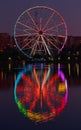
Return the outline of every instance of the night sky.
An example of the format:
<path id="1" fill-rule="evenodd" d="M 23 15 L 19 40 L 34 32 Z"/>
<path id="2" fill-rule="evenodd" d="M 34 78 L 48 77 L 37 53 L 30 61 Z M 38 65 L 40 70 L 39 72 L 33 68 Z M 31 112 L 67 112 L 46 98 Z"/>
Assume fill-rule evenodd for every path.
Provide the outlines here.
<path id="1" fill-rule="evenodd" d="M 81 36 L 81 0 L 0 0 L 0 33 L 5 33 L 5 32 L 9 33 L 13 35 L 14 25 L 18 17 L 22 12 L 31 7 L 34 6 L 40 5 L 47 6 L 51 7 L 57 10 L 64 18 L 66 22 L 68 29 L 68 35 L 77 36 Z"/>

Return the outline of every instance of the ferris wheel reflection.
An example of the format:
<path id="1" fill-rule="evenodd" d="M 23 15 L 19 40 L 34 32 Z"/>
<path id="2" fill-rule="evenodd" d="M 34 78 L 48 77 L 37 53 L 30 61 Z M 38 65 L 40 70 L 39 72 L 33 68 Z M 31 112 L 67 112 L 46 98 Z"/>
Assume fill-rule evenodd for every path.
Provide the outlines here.
<path id="1" fill-rule="evenodd" d="M 40 64 L 37 64 L 33 65 L 29 65 L 22 70 L 18 75 L 15 82 L 14 93 L 15 101 L 18 107 L 20 112 L 21 112 L 27 117 L 32 120 L 36 122 L 42 122 L 47 121 L 53 119 L 58 115 L 59 115 L 61 111 L 65 108 L 67 102 L 68 96 L 67 80 L 66 80 L 64 75 L 62 71 L 59 69 L 55 69 L 53 65 Z"/>

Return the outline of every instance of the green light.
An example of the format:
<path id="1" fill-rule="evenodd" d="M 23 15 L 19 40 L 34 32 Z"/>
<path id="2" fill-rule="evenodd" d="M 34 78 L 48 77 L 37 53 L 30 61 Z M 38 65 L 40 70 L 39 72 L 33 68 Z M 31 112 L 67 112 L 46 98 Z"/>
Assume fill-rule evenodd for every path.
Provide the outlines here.
<path id="1" fill-rule="evenodd" d="M 17 104 L 20 111 L 21 112 L 26 116 L 27 116 L 27 111 L 22 104 L 18 101 L 18 104 Z"/>

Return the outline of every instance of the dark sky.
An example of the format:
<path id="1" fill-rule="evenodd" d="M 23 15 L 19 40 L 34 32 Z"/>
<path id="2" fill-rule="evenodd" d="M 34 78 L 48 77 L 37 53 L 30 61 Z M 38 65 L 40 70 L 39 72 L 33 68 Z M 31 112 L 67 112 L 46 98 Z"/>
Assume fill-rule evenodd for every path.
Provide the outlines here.
<path id="1" fill-rule="evenodd" d="M 13 34 L 14 26 L 15 23 L 19 15 L 24 11 L 29 8 L 33 6 L 42 5 L 51 7 L 58 11 L 64 18 L 66 22 L 68 29 L 68 35 L 79 36 L 81 36 L 81 0 L 0 0 L 0 33 L 9 32 L 7 33 Z"/>

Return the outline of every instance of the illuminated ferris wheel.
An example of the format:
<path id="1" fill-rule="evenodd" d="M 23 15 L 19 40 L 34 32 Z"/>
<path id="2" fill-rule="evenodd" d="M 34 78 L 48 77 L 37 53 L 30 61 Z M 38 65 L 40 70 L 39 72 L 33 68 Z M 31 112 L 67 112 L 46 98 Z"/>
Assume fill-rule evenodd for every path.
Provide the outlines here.
<path id="1" fill-rule="evenodd" d="M 65 44 L 67 39 L 67 27 L 65 22 L 62 16 L 55 10 L 51 8 L 44 6 L 35 6 L 37 7 L 33 7 L 26 10 L 19 16 L 16 22 L 14 30 L 14 36 L 15 42 L 20 51 L 26 55 L 27 56 L 32 58 L 33 56 L 38 55 L 44 56 L 45 55 L 53 56 L 59 52 L 61 51 Z"/>

